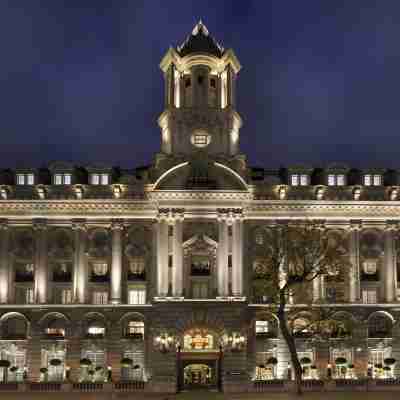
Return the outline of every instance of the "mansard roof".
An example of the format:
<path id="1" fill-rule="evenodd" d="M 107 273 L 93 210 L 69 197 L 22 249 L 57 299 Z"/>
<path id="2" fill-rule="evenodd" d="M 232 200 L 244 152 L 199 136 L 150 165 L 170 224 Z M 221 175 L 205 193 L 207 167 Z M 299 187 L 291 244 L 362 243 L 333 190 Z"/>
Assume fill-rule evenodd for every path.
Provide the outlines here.
<path id="1" fill-rule="evenodd" d="M 177 47 L 177 51 L 181 57 L 194 53 L 205 53 L 210 54 L 219 58 L 224 54 L 224 48 L 212 37 L 204 24 L 200 20 L 194 28 L 192 32 L 181 45 Z"/>

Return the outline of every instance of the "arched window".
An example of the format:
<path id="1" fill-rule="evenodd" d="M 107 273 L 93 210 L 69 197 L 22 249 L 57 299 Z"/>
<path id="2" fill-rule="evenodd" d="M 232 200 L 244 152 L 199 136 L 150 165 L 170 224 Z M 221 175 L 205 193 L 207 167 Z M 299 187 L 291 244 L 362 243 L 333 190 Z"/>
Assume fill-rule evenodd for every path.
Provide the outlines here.
<path id="1" fill-rule="evenodd" d="M 28 335 L 28 324 L 26 320 L 22 316 L 14 315 L 16 316 L 11 316 L 2 322 L 2 335 L 3 339 L 26 339 Z"/>
<path id="2" fill-rule="evenodd" d="M 386 338 L 392 336 L 392 321 L 389 316 L 382 314 L 375 314 L 369 318 L 368 323 L 368 338 Z"/>

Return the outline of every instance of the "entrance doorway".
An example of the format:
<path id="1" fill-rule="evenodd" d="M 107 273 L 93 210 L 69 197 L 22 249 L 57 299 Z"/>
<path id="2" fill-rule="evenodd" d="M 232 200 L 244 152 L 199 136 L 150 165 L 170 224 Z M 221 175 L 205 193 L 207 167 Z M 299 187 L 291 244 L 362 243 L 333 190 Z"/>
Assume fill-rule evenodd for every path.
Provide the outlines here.
<path id="1" fill-rule="evenodd" d="M 177 352 L 178 361 L 177 363 L 178 371 L 178 390 L 209 389 L 218 389 L 220 385 L 219 384 L 220 379 L 219 372 L 221 354 L 217 352 L 198 353 L 192 352 Z"/>

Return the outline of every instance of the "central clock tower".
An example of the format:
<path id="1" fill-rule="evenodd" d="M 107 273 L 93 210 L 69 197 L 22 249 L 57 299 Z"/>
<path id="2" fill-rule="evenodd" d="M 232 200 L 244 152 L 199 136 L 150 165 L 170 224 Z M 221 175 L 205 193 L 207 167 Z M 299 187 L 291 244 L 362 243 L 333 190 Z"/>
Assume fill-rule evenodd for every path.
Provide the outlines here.
<path id="1" fill-rule="evenodd" d="M 160 67 L 164 74 L 165 84 L 165 111 L 160 115 L 158 122 L 161 129 L 161 152 L 157 157 L 157 163 L 173 159 L 184 160 L 189 160 L 199 155 L 212 159 L 225 160 L 230 164 L 237 159 L 244 163 L 244 156 L 239 153 L 239 138 L 242 121 L 236 110 L 236 78 L 241 66 L 233 51 L 224 49 L 209 33 L 204 24 L 200 21 L 194 28 L 192 32 L 182 44 L 176 48 L 170 48 L 161 61 Z"/>

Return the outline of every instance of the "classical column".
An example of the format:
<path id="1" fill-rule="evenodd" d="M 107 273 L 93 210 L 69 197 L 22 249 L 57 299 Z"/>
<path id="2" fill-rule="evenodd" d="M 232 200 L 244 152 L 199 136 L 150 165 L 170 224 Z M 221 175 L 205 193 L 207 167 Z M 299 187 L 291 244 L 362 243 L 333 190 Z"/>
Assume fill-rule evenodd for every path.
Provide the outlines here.
<path id="1" fill-rule="evenodd" d="M 45 221 L 37 221 L 33 223 L 33 228 L 35 232 L 35 258 L 34 281 L 34 292 L 35 302 L 41 304 L 46 304 L 48 300 L 48 278 L 47 255 L 47 227 Z"/>
<path id="2" fill-rule="evenodd" d="M 112 239 L 112 254 L 111 277 L 111 304 L 121 304 L 121 292 L 122 270 L 122 240 L 121 240 L 123 228 L 123 223 L 119 221 L 115 221 L 111 223 Z"/>
<path id="3" fill-rule="evenodd" d="M 322 296 L 321 291 L 322 293 L 321 286 L 321 282 L 322 276 L 318 276 L 314 278 L 312 282 L 313 290 L 313 302 L 318 302 L 321 300 Z"/>
<path id="4" fill-rule="evenodd" d="M 218 263 L 217 268 L 218 290 L 218 295 L 222 297 L 228 296 L 229 292 L 228 291 L 228 227 L 227 222 L 226 215 L 220 214 L 218 218 L 218 252 L 217 257 Z"/>
<path id="5" fill-rule="evenodd" d="M 183 214 L 174 214 L 173 237 L 173 257 L 172 280 L 172 292 L 173 296 L 178 297 L 182 296 L 183 284 L 183 249 L 182 245 L 183 237 Z"/>
<path id="6" fill-rule="evenodd" d="M 359 256 L 359 249 L 360 233 L 362 226 L 360 221 L 350 221 L 350 233 L 349 238 L 350 262 L 351 266 L 349 276 L 350 289 L 349 292 L 349 302 L 357 302 L 360 298 L 360 279 Z"/>
<path id="7" fill-rule="evenodd" d="M 394 222 L 387 221 L 385 229 L 384 238 L 384 298 L 385 302 L 394 302 L 396 297 L 396 275 L 395 271 L 396 265 L 395 238 L 396 230 L 397 226 Z"/>
<path id="8" fill-rule="evenodd" d="M 243 292 L 243 220 L 242 215 L 235 215 L 232 222 L 232 289 L 233 295 L 238 297 L 242 296 Z"/>
<path id="9" fill-rule="evenodd" d="M 74 231 L 74 245 L 75 249 L 74 258 L 73 285 L 74 302 L 82 304 L 86 302 L 87 278 L 88 280 L 87 274 L 88 275 L 86 263 L 86 226 L 84 222 L 76 222 L 71 226 Z"/>
<path id="10" fill-rule="evenodd" d="M 168 223 L 166 214 L 160 213 L 157 224 L 157 296 L 164 297 L 168 295 L 168 288 L 169 284 L 168 279 Z"/>
<path id="11" fill-rule="evenodd" d="M 10 299 L 9 298 L 9 287 L 10 283 L 9 274 L 9 230 L 7 220 L 0 221 L 0 303 L 8 303 Z"/>

